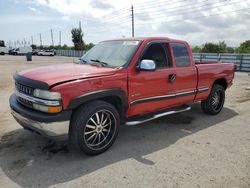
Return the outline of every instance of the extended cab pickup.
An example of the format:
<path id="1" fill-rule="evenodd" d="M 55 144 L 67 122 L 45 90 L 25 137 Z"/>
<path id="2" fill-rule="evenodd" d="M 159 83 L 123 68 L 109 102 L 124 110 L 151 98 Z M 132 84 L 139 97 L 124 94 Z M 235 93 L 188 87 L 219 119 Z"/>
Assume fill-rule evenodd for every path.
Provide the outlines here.
<path id="1" fill-rule="evenodd" d="M 15 93 L 10 96 L 10 105 L 14 118 L 24 128 L 52 138 L 61 138 L 66 135 L 74 147 L 90 155 L 98 154 L 108 149 L 116 138 L 120 124 L 129 125 L 134 125 L 167 115 L 182 112 L 190 109 L 189 104 L 201 101 L 201 107 L 206 114 L 217 115 L 223 107 L 225 96 L 225 90 L 232 85 L 234 74 L 234 65 L 230 63 L 219 63 L 197 62 L 193 60 L 191 50 L 187 42 L 161 37 L 151 37 L 149 38 L 137 38 L 103 41 L 96 45 L 75 63 L 49 66 L 23 71 L 15 75 Z"/>

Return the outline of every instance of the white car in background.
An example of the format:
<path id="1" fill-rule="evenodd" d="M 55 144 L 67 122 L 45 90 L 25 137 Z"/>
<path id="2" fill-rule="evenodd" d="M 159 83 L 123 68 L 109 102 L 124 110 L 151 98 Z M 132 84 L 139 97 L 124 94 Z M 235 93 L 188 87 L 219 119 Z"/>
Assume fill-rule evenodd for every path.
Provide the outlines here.
<path id="1" fill-rule="evenodd" d="M 4 55 L 8 53 L 8 48 L 6 47 L 0 47 L 0 55 Z"/>
<path id="2" fill-rule="evenodd" d="M 32 52 L 32 48 L 29 46 L 24 46 L 26 47 L 21 47 L 17 48 L 10 53 L 13 55 L 24 55 L 30 52 Z"/>
<path id="3" fill-rule="evenodd" d="M 37 55 L 42 56 L 54 56 L 55 54 L 56 53 L 52 50 L 46 50 L 44 51 L 39 51 L 37 54 Z"/>

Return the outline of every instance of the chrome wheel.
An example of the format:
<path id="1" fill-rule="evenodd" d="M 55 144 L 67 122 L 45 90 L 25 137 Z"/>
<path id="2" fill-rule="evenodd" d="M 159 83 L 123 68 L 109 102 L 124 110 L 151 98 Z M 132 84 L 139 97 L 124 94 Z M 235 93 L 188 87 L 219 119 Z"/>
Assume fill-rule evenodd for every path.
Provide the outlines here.
<path id="1" fill-rule="evenodd" d="M 212 89 L 207 99 L 202 101 L 201 104 L 202 110 L 206 113 L 210 115 L 215 115 L 219 113 L 222 109 L 224 104 L 225 96 L 225 88 L 223 86 L 216 84 L 215 84 Z"/>
<path id="2" fill-rule="evenodd" d="M 218 110 L 221 108 L 222 104 L 222 93 L 220 91 L 216 91 L 215 93 L 214 91 L 214 94 L 212 98 L 212 108 L 217 111 Z"/>
<path id="3" fill-rule="evenodd" d="M 101 110 L 99 111 L 94 113 L 88 120 L 84 130 L 84 139 L 87 146 L 89 148 L 93 150 L 99 150 L 107 146 L 112 140 L 114 136 L 116 131 L 117 123 L 115 118 L 112 112 L 108 110 Z"/>

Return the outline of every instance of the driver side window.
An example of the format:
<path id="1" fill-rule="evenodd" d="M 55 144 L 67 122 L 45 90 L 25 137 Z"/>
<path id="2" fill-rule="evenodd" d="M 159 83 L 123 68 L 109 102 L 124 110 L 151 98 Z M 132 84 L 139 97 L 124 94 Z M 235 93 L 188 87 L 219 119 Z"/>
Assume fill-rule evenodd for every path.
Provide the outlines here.
<path id="1" fill-rule="evenodd" d="M 147 59 L 149 60 L 153 60 L 155 62 L 157 70 L 158 69 L 164 68 L 171 67 L 170 59 L 167 57 L 170 57 L 167 52 L 167 48 L 166 50 L 167 44 L 165 43 L 154 43 L 156 44 L 152 44 L 147 48 L 142 57 L 141 60 Z"/>

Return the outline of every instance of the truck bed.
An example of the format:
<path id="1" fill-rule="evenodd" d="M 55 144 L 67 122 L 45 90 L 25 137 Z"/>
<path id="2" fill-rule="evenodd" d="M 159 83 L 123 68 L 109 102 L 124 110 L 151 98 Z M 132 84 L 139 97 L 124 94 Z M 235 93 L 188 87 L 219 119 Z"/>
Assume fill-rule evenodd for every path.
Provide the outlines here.
<path id="1" fill-rule="evenodd" d="M 234 70 L 235 68 L 233 64 L 231 63 L 226 63 L 206 62 L 195 62 L 195 66 L 197 70 L 198 79 L 197 88 L 209 88 L 209 94 L 212 87 L 213 81 L 219 79 L 227 85 L 227 87 L 229 87 L 233 84 L 232 83 L 234 76 Z M 205 93 L 201 93 L 196 96 L 196 100 L 198 100 L 204 98 Z"/>

